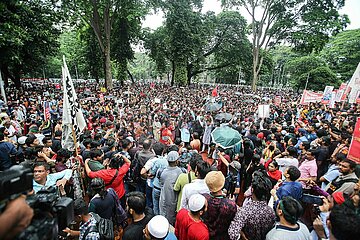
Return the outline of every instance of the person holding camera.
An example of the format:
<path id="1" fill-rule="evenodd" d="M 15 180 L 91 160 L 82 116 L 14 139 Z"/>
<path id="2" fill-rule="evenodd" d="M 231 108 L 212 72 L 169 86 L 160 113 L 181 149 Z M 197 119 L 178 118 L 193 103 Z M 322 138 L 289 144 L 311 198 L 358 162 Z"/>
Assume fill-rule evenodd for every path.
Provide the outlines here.
<path id="1" fill-rule="evenodd" d="M 89 159 L 85 159 L 85 169 L 86 173 L 90 178 L 94 178 L 98 177 L 104 180 L 106 188 L 113 188 L 121 201 L 121 205 L 125 208 L 125 190 L 124 183 L 123 179 L 130 167 L 130 160 L 126 157 L 120 154 L 115 154 L 110 160 L 109 164 L 106 169 L 101 170 L 94 172 L 90 170 L 89 163 Z"/>
<path id="2" fill-rule="evenodd" d="M 34 212 L 32 208 L 26 203 L 24 194 L 22 196 L 10 201 L 6 206 L 4 212 L 1 213 L 0 218 L 0 239 L 12 239 L 24 230 L 31 222 Z"/>

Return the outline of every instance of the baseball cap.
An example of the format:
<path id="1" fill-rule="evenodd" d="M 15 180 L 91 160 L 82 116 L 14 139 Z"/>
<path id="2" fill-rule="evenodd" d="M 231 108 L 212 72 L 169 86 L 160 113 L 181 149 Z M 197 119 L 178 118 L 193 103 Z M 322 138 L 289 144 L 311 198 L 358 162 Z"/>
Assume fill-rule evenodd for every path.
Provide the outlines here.
<path id="1" fill-rule="evenodd" d="M 149 221 L 147 226 L 148 228 L 149 233 L 154 237 L 157 238 L 164 238 L 168 234 L 169 228 L 169 223 L 167 219 L 163 216 L 159 215 L 156 215 Z"/>
<path id="2" fill-rule="evenodd" d="M 167 161 L 170 162 L 174 162 L 180 158 L 178 157 L 180 157 L 178 152 L 176 151 L 170 151 L 167 156 Z"/>
<path id="3" fill-rule="evenodd" d="M 237 161 L 233 161 L 228 165 L 230 166 L 236 170 L 239 171 L 241 170 L 241 164 Z"/>
<path id="4" fill-rule="evenodd" d="M 132 136 L 129 136 L 125 138 L 127 139 L 131 142 L 135 142 L 134 138 Z"/>
<path id="5" fill-rule="evenodd" d="M 193 194 L 190 198 L 188 203 L 189 209 L 190 211 L 195 212 L 200 210 L 204 207 L 206 200 L 204 196 L 200 194 L 196 193 L 198 194 Z"/>

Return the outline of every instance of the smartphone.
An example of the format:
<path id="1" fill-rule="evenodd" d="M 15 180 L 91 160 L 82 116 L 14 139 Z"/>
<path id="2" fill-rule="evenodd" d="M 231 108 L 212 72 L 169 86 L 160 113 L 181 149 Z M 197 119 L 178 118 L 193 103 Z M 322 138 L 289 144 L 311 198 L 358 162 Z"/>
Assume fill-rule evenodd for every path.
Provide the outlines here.
<path id="1" fill-rule="evenodd" d="M 308 194 L 303 194 L 302 199 L 301 197 L 301 201 L 305 203 L 316 204 L 320 206 L 321 205 L 323 205 L 323 199 L 319 196 L 312 195 Z"/>

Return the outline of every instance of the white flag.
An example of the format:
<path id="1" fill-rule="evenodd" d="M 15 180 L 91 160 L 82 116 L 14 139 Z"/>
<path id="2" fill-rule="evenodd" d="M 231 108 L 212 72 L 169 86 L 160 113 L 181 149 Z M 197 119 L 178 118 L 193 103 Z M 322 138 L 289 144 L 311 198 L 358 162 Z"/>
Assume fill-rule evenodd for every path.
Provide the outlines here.
<path id="1" fill-rule="evenodd" d="M 360 63 L 359 63 L 348 85 L 348 89 L 350 86 L 351 90 L 349 96 L 349 103 L 356 103 L 357 98 L 357 94 L 359 90 L 360 92 Z"/>
<path id="2" fill-rule="evenodd" d="M 62 121 L 63 125 L 62 142 L 62 147 L 71 150 L 75 150 L 74 145 L 73 133 L 72 132 L 74 128 L 74 130 L 76 141 L 78 141 L 81 133 L 86 126 L 86 124 L 81 108 L 80 104 L 77 97 L 71 77 L 65 60 L 64 55 L 63 58 L 64 65 L 62 68 L 62 77 L 64 94 L 63 95 L 63 112 Z"/>

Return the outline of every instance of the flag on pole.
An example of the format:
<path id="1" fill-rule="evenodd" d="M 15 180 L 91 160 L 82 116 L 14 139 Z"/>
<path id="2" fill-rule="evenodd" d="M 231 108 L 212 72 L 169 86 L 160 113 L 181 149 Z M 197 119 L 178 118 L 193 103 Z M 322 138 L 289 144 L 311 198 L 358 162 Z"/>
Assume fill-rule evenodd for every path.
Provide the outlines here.
<path id="1" fill-rule="evenodd" d="M 219 86 L 216 86 L 213 90 L 211 94 L 213 97 L 217 97 L 218 96 L 217 87 Z"/>
<path id="2" fill-rule="evenodd" d="M 44 101 L 44 120 L 46 121 L 50 119 L 51 118 L 50 109 L 50 103 L 48 101 Z"/>
<path id="3" fill-rule="evenodd" d="M 349 103 L 356 103 L 357 93 L 360 89 L 360 63 L 359 63 L 348 85 L 347 84 L 347 89 L 349 92 L 349 97 L 348 99 Z"/>
<path id="4" fill-rule="evenodd" d="M 75 150 L 74 143 L 78 141 L 81 133 L 85 127 L 86 123 L 80 106 L 70 74 L 65 60 L 65 56 L 63 56 L 63 62 L 64 66 L 62 67 L 62 71 L 63 91 L 64 89 L 63 98 L 63 112 L 62 121 L 63 125 L 62 140 L 62 147 L 71 150 Z M 75 140 L 73 136 L 73 135 L 75 135 Z"/>

